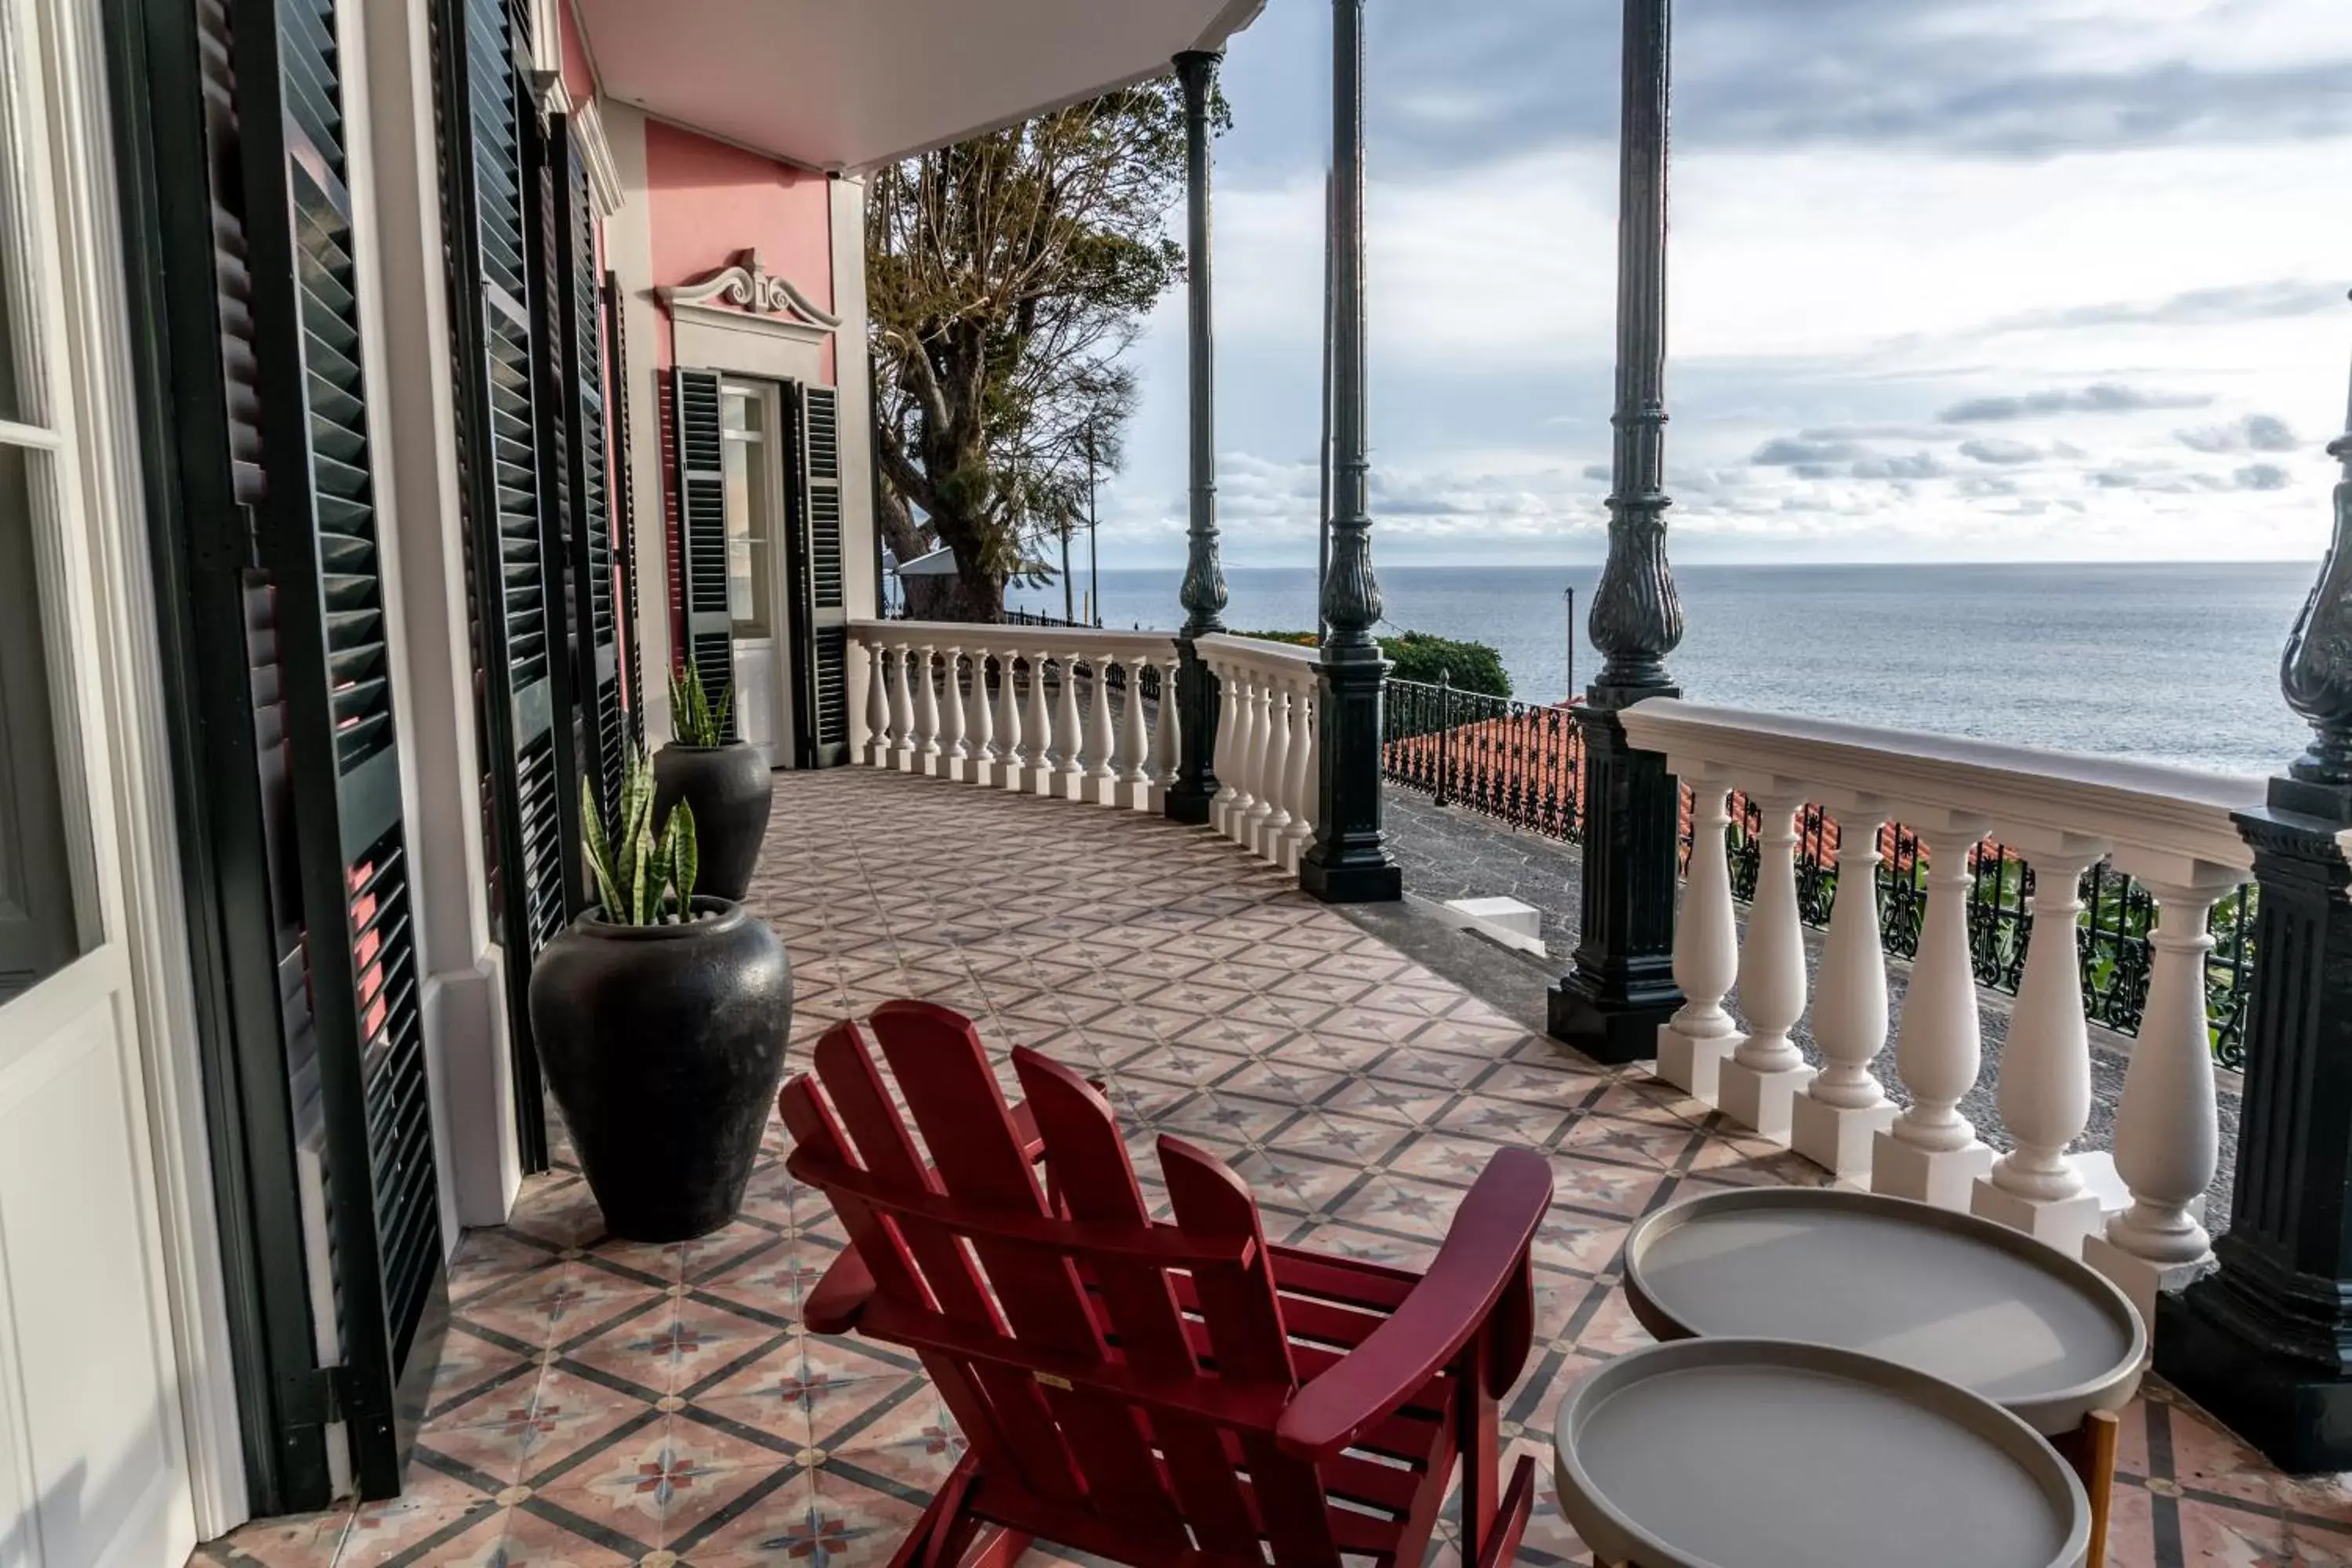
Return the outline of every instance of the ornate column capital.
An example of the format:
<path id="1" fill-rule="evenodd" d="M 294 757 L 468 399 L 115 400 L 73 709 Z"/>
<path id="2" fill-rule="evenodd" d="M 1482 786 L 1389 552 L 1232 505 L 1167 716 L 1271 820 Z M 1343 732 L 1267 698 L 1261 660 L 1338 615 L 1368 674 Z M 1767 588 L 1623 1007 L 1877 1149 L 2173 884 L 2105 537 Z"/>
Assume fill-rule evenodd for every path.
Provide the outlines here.
<path id="1" fill-rule="evenodd" d="M 2318 578 L 2288 639 L 2281 664 L 2281 687 L 2288 706 L 2309 723 L 2315 733 L 2307 750 L 2289 766 L 2284 779 L 2273 781 L 2273 805 L 2339 822 L 2352 822 L 2352 412 L 2347 412 L 2347 429 L 2326 448 L 2341 464 L 2342 475 L 2334 491 L 2334 518 L 2330 544 Z"/>

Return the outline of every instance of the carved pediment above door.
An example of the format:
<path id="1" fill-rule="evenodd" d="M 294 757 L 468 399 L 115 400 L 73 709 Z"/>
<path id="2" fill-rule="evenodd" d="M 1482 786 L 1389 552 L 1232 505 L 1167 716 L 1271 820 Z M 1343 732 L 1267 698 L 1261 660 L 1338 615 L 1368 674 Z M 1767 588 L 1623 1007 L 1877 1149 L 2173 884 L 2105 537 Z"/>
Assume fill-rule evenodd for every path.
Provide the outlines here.
<path id="1" fill-rule="evenodd" d="M 695 319 L 718 326 L 765 331 L 811 342 L 821 342 L 840 328 L 841 318 L 821 308 L 790 280 L 767 272 L 755 248 L 738 252 L 732 263 L 690 283 L 660 287 L 655 293 L 677 320 Z"/>

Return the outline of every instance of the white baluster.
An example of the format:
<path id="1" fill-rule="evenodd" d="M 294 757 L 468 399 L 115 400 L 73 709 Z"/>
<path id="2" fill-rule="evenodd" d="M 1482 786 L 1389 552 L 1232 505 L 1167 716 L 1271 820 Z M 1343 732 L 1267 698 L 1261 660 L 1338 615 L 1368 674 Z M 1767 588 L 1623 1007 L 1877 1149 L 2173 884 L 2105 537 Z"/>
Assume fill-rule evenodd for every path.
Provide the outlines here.
<path id="1" fill-rule="evenodd" d="M 885 648 L 871 642 L 865 644 L 868 652 L 866 717 L 867 734 L 861 759 L 868 766 L 883 766 L 888 752 L 888 707 Z"/>
<path id="2" fill-rule="evenodd" d="M 893 647 L 891 695 L 893 746 L 891 765 L 899 771 L 915 771 L 919 765 L 915 731 L 916 704 L 911 689 L 911 648 L 903 642 Z"/>
<path id="3" fill-rule="evenodd" d="M 1792 1103 L 1792 1150 L 1843 1178 L 1867 1177 L 1874 1138 L 1890 1125 L 1898 1110 L 1872 1069 L 1888 1035 L 1888 993 L 1877 906 L 1876 873 L 1882 817 L 1875 801 L 1861 800 L 1842 812 L 1834 906 L 1824 948 L 1810 1029 L 1826 1065 Z"/>
<path id="4" fill-rule="evenodd" d="M 1143 717 L 1143 679 L 1151 664 L 1147 657 L 1137 653 L 1124 659 L 1125 689 L 1120 716 L 1119 784 L 1116 796 L 1117 804 L 1128 809 L 1145 809 L 1150 803 L 1152 779 L 1150 752 L 1150 741 Z"/>
<path id="5" fill-rule="evenodd" d="M 965 735 L 968 710 L 961 679 L 962 648 L 953 645 L 942 650 L 942 690 L 940 774 L 961 783 L 969 777 L 970 751 Z"/>
<path id="6" fill-rule="evenodd" d="M 1244 693 L 1237 772 L 1237 795 L 1228 819 L 1228 836 L 1246 846 L 1255 814 L 1263 801 L 1263 768 L 1267 731 L 1267 696 L 1263 676 L 1255 669 L 1244 668 L 1236 673 Z"/>
<path id="7" fill-rule="evenodd" d="M 1727 779 L 1718 774 L 1693 775 L 1688 780 L 1693 793 L 1693 844 L 1683 898 L 1676 915 L 1672 972 L 1686 1000 L 1657 1035 L 1658 1076 L 1702 1101 L 1712 1104 L 1719 1098 L 1719 1068 L 1743 1037 L 1722 1001 L 1738 976 L 1739 952 L 1730 886 L 1726 837 L 1729 822 Z"/>
<path id="8" fill-rule="evenodd" d="M 2219 1142 L 2216 1093 L 2207 1016 L 2205 963 L 2213 942 L 2207 927 L 2211 905 L 2229 889 L 2227 882 L 2158 883 L 2142 879 L 2156 901 L 2158 920 L 2149 938 L 2153 958 L 2140 1031 L 2131 1054 L 2116 1121 L 2114 1165 L 2132 1201 L 2084 1244 L 2083 1256 L 2129 1295 L 2151 1323 L 2158 1293 L 2177 1289 L 2214 1266 L 2210 1237 L 2202 1223 L 2206 1194 L 2217 1168 Z"/>
<path id="9" fill-rule="evenodd" d="M 1009 647 L 999 655 L 999 681 L 996 721 L 998 762 L 995 781 L 1001 787 L 1015 791 L 1021 790 L 1025 762 L 1021 703 L 1016 679 L 1017 651 Z"/>
<path id="10" fill-rule="evenodd" d="M 1213 766 L 1220 786 L 1212 800 L 1210 822 L 1213 829 L 1222 834 L 1240 792 L 1236 779 L 1244 712 L 1241 690 L 1234 666 L 1221 658 L 1204 660 L 1218 687 L 1217 723 L 1213 747 Z"/>
<path id="11" fill-rule="evenodd" d="M 1973 879 L 1969 858 L 1987 825 L 1933 809 L 1914 815 L 1936 824 L 1921 833 L 1929 861 L 1924 928 L 1900 1015 L 1896 1059 L 1899 1075 L 1913 1101 L 1874 1142 L 1872 1190 L 1958 1209 L 1967 1207 L 1973 1181 L 1989 1171 L 1993 1154 L 1957 1107 L 1975 1084 L 1981 1064 L 1980 1022 L 1968 931 L 1968 904 Z"/>
<path id="12" fill-rule="evenodd" d="M 1160 693 L 1154 728 L 1150 774 L 1158 794 L 1175 783 L 1181 768 L 1181 722 L 1178 702 L 1181 659 L 1172 654 L 1160 658 Z"/>
<path id="13" fill-rule="evenodd" d="M 2105 853 L 2105 846 L 2072 842 L 2029 853 L 2034 880 L 2029 947 L 1999 1068 L 1998 1103 L 2013 1147 L 1974 1185 L 1971 1210 L 2025 1232 L 2074 1257 L 2102 1223 L 2100 1203 L 2069 1157 L 2069 1147 L 2086 1127 L 2092 1104 L 2090 1046 L 2084 1011 L 2077 927 L 2080 879 L 2084 869 Z"/>
<path id="14" fill-rule="evenodd" d="M 1748 1032 L 1719 1072 L 1720 1107 L 1730 1119 L 1771 1139 L 1789 1137 L 1793 1096 L 1811 1079 L 1813 1071 L 1790 1037 L 1805 1014 L 1808 981 L 1795 877 L 1796 815 L 1804 805 L 1804 797 L 1775 781 L 1759 798 L 1760 819 L 1759 878 L 1738 965 L 1738 991 Z"/>
<path id="15" fill-rule="evenodd" d="M 1055 742 L 1046 689 L 1048 653 L 1041 648 L 1029 658 L 1030 679 L 1027 710 L 1024 721 L 1027 741 L 1025 778 L 1027 792 L 1043 795 L 1055 794 L 1059 763 L 1055 752 Z"/>
<path id="16" fill-rule="evenodd" d="M 1287 796 L 1290 802 L 1290 820 L 1284 834 L 1280 862 L 1286 871 L 1296 872 L 1313 837 L 1313 824 L 1319 783 L 1315 771 L 1316 735 L 1319 719 L 1319 696 L 1317 678 L 1311 673 L 1299 677 L 1294 689 L 1294 721 L 1291 742 Z"/>
<path id="17" fill-rule="evenodd" d="M 1291 732 L 1295 718 L 1292 691 L 1287 678 L 1276 675 L 1266 679 L 1267 737 L 1261 772 L 1261 801 L 1253 808 L 1250 846 L 1262 858 L 1278 859 L 1280 841 L 1290 819 L 1286 794 Z"/>
<path id="18" fill-rule="evenodd" d="M 1054 731 L 1057 776 L 1051 792 L 1061 798 L 1083 800 L 1086 772 L 1084 721 L 1078 701 L 1076 659 L 1068 654 L 1060 660 L 1060 684 L 1055 714 Z"/>
<path id="19" fill-rule="evenodd" d="M 982 785 L 993 785 L 998 754 L 994 742 L 992 706 L 988 697 L 987 676 L 990 651 L 984 646 L 973 651 L 967 724 L 967 739 L 971 758 L 968 778 Z"/>
<path id="20" fill-rule="evenodd" d="M 1098 650 L 1088 659 L 1092 689 L 1087 721 L 1086 771 L 1081 784 L 1084 798 L 1099 805 L 1116 805 L 1118 771 L 1115 762 L 1117 733 L 1112 716 L 1108 688 L 1112 661 Z"/>
<path id="21" fill-rule="evenodd" d="M 919 675 L 916 690 L 916 718 L 919 772 L 934 777 L 944 772 L 936 668 L 936 649 L 931 646 L 920 646 L 917 650 Z"/>

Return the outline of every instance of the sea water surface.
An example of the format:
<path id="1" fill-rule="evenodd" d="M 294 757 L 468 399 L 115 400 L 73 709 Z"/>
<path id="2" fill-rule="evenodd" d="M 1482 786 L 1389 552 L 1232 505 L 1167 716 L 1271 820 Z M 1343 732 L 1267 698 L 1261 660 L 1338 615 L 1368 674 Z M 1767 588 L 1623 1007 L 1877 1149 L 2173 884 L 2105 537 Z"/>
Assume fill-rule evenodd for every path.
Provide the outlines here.
<path id="1" fill-rule="evenodd" d="M 1675 572 L 1687 628 L 1669 667 L 1690 700 L 2252 774 L 2276 772 L 2301 751 L 2309 731 L 2283 704 L 2276 675 L 2284 644 L 2316 573 L 2313 564 L 1694 565 Z M 1551 702 L 1571 689 L 1566 590 L 1577 593 L 1573 685 L 1580 690 L 1600 668 L 1583 625 L 1598 567 L 1384 567 L 1385 626 L 1486 641 L 1499 649 L 1517 696 Z M 1311 629 L 1317 617 L 1312 568 L 1229 570 L 1226 624 L 1236 630 Z M 1177 571 L 1104 570 L 1100 575 L 1104 625 L 1172 627 L 1180 622 Z M 1009 595 L 1023 607 L 1060 615 L 1059 585 Z"/>

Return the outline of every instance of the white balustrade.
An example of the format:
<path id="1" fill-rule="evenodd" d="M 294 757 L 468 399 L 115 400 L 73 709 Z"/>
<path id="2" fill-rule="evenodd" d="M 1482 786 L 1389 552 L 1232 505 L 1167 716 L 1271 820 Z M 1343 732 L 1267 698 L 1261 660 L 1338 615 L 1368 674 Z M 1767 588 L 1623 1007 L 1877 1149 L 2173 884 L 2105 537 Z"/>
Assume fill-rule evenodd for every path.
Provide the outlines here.
<path id="1" fill-rule="evenodd" d="M 996 758 L 992 714 L 987 682 L 990 657 L 984 647 L 972 654 L 967 715 L 967 740 L 970 756 L 966 781 L 986 785 L 993 784 Z"/>
<path id="2" fill-rule="evenodd" d="M 944 648 L 941 662 L 942 690 L 940 703 L 941 721 L 940 774 L 957 782 L 968 782 L 970 752 L 965 734 L 968 709 L 961 682 L 962 648 L 957 645 Z"/>
<path id="3" fill-rule="evenodd" d="M 2156 1297 L 2212 1266 L 2202 1206 L 2218 1162 L 2217 1098 L 2206 1011 L 2207 922 L 2213 905 L 2251 877 L 2251 858 L 2231 814 L 2261 804 L 2262 783 L 2159 765 L 2021 749 L 1963 739 L 1651 700 L 1622 714 L 1632 744 L 1661 754 L 1694 791 L 1696 840 L 1675 927 L 1675 974 L 1687 1000 L 1659 1035 L 1659 1074 L 1747 1125 L 1789 1138 L 1794 1150 L 1851 1183 L 1990 1216 L 2090 1260 L 2151 1313 Z M 2103 859 L 2148 889 L 2156 904 L 2149 985 L 2117 1112 L 2113 1156 L 2074 1150 L 2090 1119 L 2093 1079 L 2077 941 L 2081 878 Z M 1990 1148 L 1965 1110 L 1985 1064 L 1969 918 L 1976 847 L 1990 838 L 2032 869 L 2031 934 L 1994 1083 L 2005 1148 Z M 1880 1082 L 1890 992 L 1879 930 L 1880 826 L 1891 821 L 1919 836 L 1925 860 L 1925 918 L 1894 1033 L 1897 1094 Z M 1806 978 L 1794 870 L 1795 813 L 1811 802 L 1839 824 L 1836 889 L 1808 1022 L 1822 1069 L 1813 1074 L 1790 1036 L 1806 1016 Z M 1743 941 L 1734 925 L 1724 844 L 1726 792 L 1743 786 L 1762 811 L 1758 889 Z M 1745 1035 L 1722 1005 L 1736 976 Z M 1764 1091 L 1781 1074 L 1793 1088 L 1784 1101 Z M 1891 875 L 1916 875 L 1907 855 Z"/>
<path id="4" fill-rule="evenodd" d="M 1792 1102 L 1790 1143 L 1795 1152 L 1844 1178 L 1867 1178 L 1874 1137 L 1890 1126 L 1898 1110 L 1872 1068 L 1889 1034 L 1888 995 L 1876 887 L 1883 807 L 1874 797 L 1851 795 L 1823 803 L 1844 807 L 1836 860 L 1837 882 L 1810 1028 L 1824 1066 Z"/>
<path id="5" fill-rule="evenodd" d="M 1128 809 L 1149 810 L 1155 805 L 1150 733 L 1144 718 L 1144 680 L 1153 663 L 1149 653 L 1129 653 L 1122 659 L 1123 694 L 1119 718 L 1118 785 L 1114 803 Z"/>
<path id="6" fill-rule="evenodd" d="M 1015 671 L 1021 658 L 1017 650 L 1007 647 L 998 653 L 999 682 L 997 696 L 997 759 L 992 782 L 998 787 L 1019 791 L 1025 760 L 1022 710 Z"/>
<path id="7" fill-rule="evenodd" d="M 2102 1204 L 2068 1152 L 2089 1121 L 2093 1092 L 2089 1037 L 2084 1015 L 2077 934 L 2082 875 L 2108 852 L 2104 842 L 2068 841 L 2043 847 L 2026 845 L 2033 869 L 2031 938 L 2002 1056 L 1997 1103 L 2013 1146 L 1976 1185 L 1969 1203 L 1973 1211 L 2032 1234 L 2071 1254 L 2079 1254 L 2084 1239 L 2102 1228 Z"/>
<path id="8" fill-rule="evenodd" d="M 1760 814 L 1759 877 L 1738 972 L 1741 1010 L 1748 1028 L 1720 1071 L 1718 1104 L 1727 1116 L 1771 1138 L 1789 1136 L 1793 1098 L 1814 1075 L 1790 1033 L 1803 1019 L 1807 998 L 1807 973 L 1795 876 L 1796 816 L 1804 805 L 1802 795 L 1776 777 L 1752 794 Z"/>
<path id="9" fill-rule="evenodd" d="M 892 704 L 892 731 L 894 738 L 892 766 L 899 771 L 914 771 L 918 751 L 915 736 L 915 702 L 910 687 L 912 653 L 909 646 L 902 641 L 889 645 L 893 667 Z"/>
<path id="10" fill-rule="evenodd" d="M 1286 794 L 1289 804 L 1286 822 L 1275 858 L 1284 870 L 1296 873 L 1313 837 L 1312 821 L 1319 782 L 1316 770 L 1317 725 L 1319 717 L 1318 678 L 1312 670 L 1292 675 L 1295 721 L 1291 742 Z"/>
<path id="11" fill-rule="evenodd" d="M 1150 760 L 1148 769 L 1152 783 L 1160 793 L 1178 780 L 1181 763 L 1181 723 L 1178 700 L 1181 661 L 1173 656 L 1160 657 L 1160 697 L 1153 731 Z M 1155 798 L 1150 807 L 1156 809 L 1159 802 Z"/>
<path id="12" fill-rule="evenodd" d="M 887 766 L 889 751 L 889 728 L 890 719 L 887 686 L 887 649 L 880 645 L 868 645 L 866 722 L 868 735 L 860 759 L 868 766 Z"/>
<path id="13" fill-rule="evenodd" d="M 1693 845 L 1675 925 L 1673 973 L 1685 999 L 1673 1017 L 1660 1027 L 1657 1049 L 1658 1075 L 1709 1105 L 1717 1101 L 1720 1065 L 1741 1042 L 1738 1026 L 1722 1004 L 1738 977 L 1739 952 L 1727 863 L 1728 780 L 1717 773 L 1695 768 L 1686 780 L 1693 793 Z"/>
<path id="14" fill-rule="evenodd" d="M 917 644 L 914 652 L 918 666 L 916 683 L 916 737 L 918 743 L 917 771 L 930 776 L 940 773 L 941 752 L 936 677 L 936 648 L 930 644 Z"/>
<path id="15" fill-rule="evenodd" d="M 1158 813 L 1177 767 L 1181 731 L 1172 700 L 1177 666 L 1172 634 L 1073 628 L 996 627 L 970 624 L 859 622 L 852 629 L 874 662 L 866 711 L 871 738 L 863 756 L 874 764 L 1024 793 Z M 1157 669 L 1170 699 L 1151 714 L 1141 692 L 1145 671 Z"/>
<path id="16" fill-rule="evenodd" d="M 1281 842 L 1290 824 L 1289 754 L 1300 704 L 1295 704 L 1291 680 L 1279 673 L 1270 679 L 1267 688 L 1268 737 L 1262 772 L 1263 794 L 1262 815 L 1254 807 L 1250 848 L 1263 858 L 1278 860 Z"/>
<path id="17" fill-rule="evenodd" d="M 1042 647 L 1026 655 L 1029 672 L 1025 724 L 1028 744 L 1024 754 L 1024 794 L 1055 795 L 1058 774 L 1051 703 L 1048 696 L 1049 656 Z"/>

